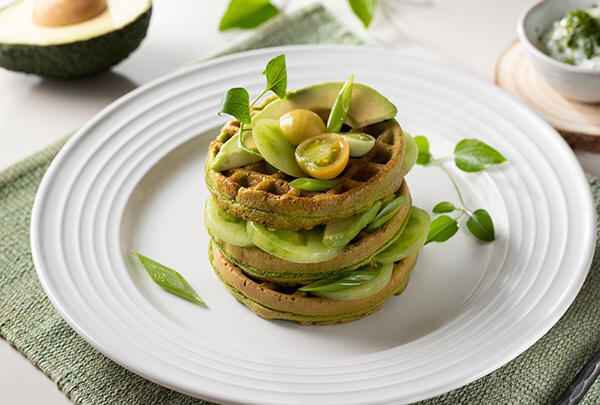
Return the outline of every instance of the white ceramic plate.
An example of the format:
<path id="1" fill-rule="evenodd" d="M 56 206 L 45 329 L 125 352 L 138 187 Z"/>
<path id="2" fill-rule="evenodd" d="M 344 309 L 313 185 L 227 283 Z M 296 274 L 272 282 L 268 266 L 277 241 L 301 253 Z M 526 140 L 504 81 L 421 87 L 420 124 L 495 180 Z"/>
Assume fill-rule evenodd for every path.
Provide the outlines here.
<path id="1" fill-rule="evenodd" d="M 594 244 L 594 215 L 588 184 L 574 156 L 562 139 L 544 121 L 498 90 L 417 52 L 345 47 L 289 47 L 240 54 L 211 61 L 171 75 L 132 92 L 103 111 L 72 138 L 52 164 L 37 194 L 32 221 L 32 248 L 38 274 L 50 299 L 69 324 L 103 354 L 146 378 L 190 395 L 227 403 L 286 404 L 341 404 L 410 402 L 446 392 L 493 371 L 529 347 L 555 323 L 574 299 L 587 273 Z M 207 194 L 202 175 L 208 142 L 225 119 L 216 115 L 225 90 L 241 85 L 256 93 L 264 83 L 261 73 L 267 60 L 283 51 L 287 57 L 291 88 L 322 81 L 341 80 L 353 72 L 357 79 L 383 91 L 399 108 L 398 120 L 409 132 L 429 135 L 435 155 L 448 154 L 458 138 L 479 137 L 503 151 L 511 163 L 483 174 L 456 173 L 471 208 L 487 207 L 496 221 L 497 241 L 483 246 L 463 232 L 443 245 L 426 246 L 406 293 L 387 302 L 383 310 L 363 320 L 339 326 L 311 327 L 262 320 L 237 303 L 212 273 L 207 258 L 208 237 L 203 227 L 201 211 Z M 182 272 L 211 307 L 206 310 L 169 295 L 153 284 L 143 270 L 129 266 L 127 256 L 134 248 Z M 435 168 L 417 168 L 408 176 L 416 204 L 429 210 L 437 200 L 457 200 L 447 179 Z"/>

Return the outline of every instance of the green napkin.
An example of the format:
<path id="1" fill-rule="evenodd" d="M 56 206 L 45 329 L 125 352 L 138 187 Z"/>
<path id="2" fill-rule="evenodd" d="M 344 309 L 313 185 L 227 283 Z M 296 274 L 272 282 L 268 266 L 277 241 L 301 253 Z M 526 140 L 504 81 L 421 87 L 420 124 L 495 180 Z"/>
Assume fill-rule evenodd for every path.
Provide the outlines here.
<path id="1" fill-rule="evenodd" d="M 57 143 L 0 173 L 0 335 L 4 338 L 52 380 L 74 403 L 90 405 L 121 404 L 136 405 L 169 404 L 208 404 L 162 387 L 131 373 L 97 352 L 70 329 L 50 304 L 37 279 L 32 261 L 29 240 L 30 215 L 36 189 L 50 162 L 62 145 Z M 431 404 L 538 404 L 547 403 L 559 395 L 592 353 L 600 348 L 600 274 L 598 257 L 594 257 L 591 274 L 572 307 L 551 331 L 526 352 L 501 369 L 463 388 L 425 402 Z M 286 44 L 317 43 L 360 43 L 359 39 L 343 27 L 321 7 L 315 6 L 289 16 L 279 17 L 246 41 L 227 52 Z M 600 384 L 595 384 L 585 400 L 586 405 L 600 403 Z M 597 208 L 600 204 L 600 182 L 594 178 L 590 180 Z"/>

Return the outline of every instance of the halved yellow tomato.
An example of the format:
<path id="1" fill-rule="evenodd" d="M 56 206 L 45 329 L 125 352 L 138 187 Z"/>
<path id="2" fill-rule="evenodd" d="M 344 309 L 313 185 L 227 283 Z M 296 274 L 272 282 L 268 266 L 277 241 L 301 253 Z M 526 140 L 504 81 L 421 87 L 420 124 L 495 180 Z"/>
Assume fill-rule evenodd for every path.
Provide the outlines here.
<path id="1" fill-rule="evenodd" d="M 296 148 L 295 155 L 295 159 L 302 170 L 314 178 L 323 179 L 333 179 L 343 172 L 347 165 L 349 160 L 349 144 L 343 137 L 338 134 L 332 133 L 327 133 L 307 139 Z"/>
<path id="2" fill-rule="evenodd" d="M 280 126 L 283 134 L 290 143 L 297 145 L 305 140 L 326 132 L 326 126 L 320 117 L 312 111 L 304 109 L 295 109 L 281 116 L 279 120 Z"/>

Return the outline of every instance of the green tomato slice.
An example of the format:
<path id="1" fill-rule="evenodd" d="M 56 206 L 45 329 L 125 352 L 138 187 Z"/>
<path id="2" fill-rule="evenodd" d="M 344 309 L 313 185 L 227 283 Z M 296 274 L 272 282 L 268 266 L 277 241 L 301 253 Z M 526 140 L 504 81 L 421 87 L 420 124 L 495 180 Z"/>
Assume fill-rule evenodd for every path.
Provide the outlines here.
<path id="1" fill-rule="evenodd" d="M 375 144 L 375 138 L 369 134 L 363 133 L 345 133 L 341 134 L 346 140 L 348 142 L 350 150 L 350 157 L 360 157 L 365 155 L 372 149 Z"/>
<path id="2" fill-rule="evenodd" d="M 403 232 L 398 239 L 382 252 L 375 256 L 374 261 L 384 264 L 394 263 L 407 257 L 417 254 L 421 249 L 425 243 L 429 232 L 430 222 L 430 217 L 427 212 L 419 208 L 413 207 L 410 212 L 408 222 Z"/>
<path id="3" fill-rule="evenodd" d="M 252 242 L 247 233 L 245 221 L 239 220 L 228 214 L 218 207 L 213 197 L 212 197 L 207 200 L 204 211 L 204 220 L 210 235 L 218 239 L 235 246 L 245 247 L 252 246 Z"/>
<path id="4" fill-rule="evenodd" d="M 291 143 L 286 140 L 280 128 L 278 120 L 264 119 L 253 124 L 253 139 L 260 154 L 269 164 L 281 171 L 293 177 L 303 177 L 304 173 L 300 168 L 297 163 L 294 156 L 295 148 Z"/>
<path id="5" fill-rule="evenodd" d="M 361 230 L 367 226 L 377 215 L 382 205 L 381 201 L 377 201 L 370 209 L 360 214 L 355 215 L 351 217 L 331 222 L 326 225 L 323 237 L 323 245 L 330 247 L 343 247 L 346 245 L 359 234 Z"/>
<path id="6" fill-rule="evenodd" d="M 240 134 L 239 131 L 224 143 L 215 157 L 210 164 L 210 169 L 217 171 L 222 171 L 245 166 L 262 160 L 261 156 L 249 152 L 241 148 L 240 143 Z"/>
<path id="7" fill-rule="evenodd" d="M 404 196 L 398 196 L 389 202 L 385 204 L 381 210 L 369 225 L 368 224 L 367 231 L 372 233 L 387 223 L 404 205 L 408 204 L 409 200 Z"/>
<path id="8" fill-rule="evenodd" d="M 418 155 L 418 148 L 416 143 L 414 139 L 411 135 L 404 131 L 405 145 L 405 153 L 402 166 L 401 173 L 402 177 L 406 176 L 414 166 L 416 162 Z"/>
<path id="9" fill-rule="evenodd" d="M 341 252 L 342 248 L 333 248 L 325 246 L 322 241 L 323 234 L 321 230 L 317 229 L 306 231 L 271 230 L 262 225 L 249 221 L 246 224 L 248 234 L 253 243 L 262 250 L 276 257 L 295 263 L 314 263 L 323 262 L 334 258 Z"/>
<path id="10" fill-rule="evenodd" d="M 360 269 L 355 272 L 370 272 L 375 271 L 376 273 L 373 278 L 366 277 L 368 280 L 355 286 L 346 288 L 336 289 L 335 287 L 335 283 L 343 282 L 343 278 L 337 281 L 333 281 L 333 285 L 329 288 L 331 291 L 321 288 L 321 290 L 311 291 L 311 294 L 334 300 L 356 300 L 365 298 L 376 294 L 385 288 L 389 283 L 391 279 L 394 267 L 394 264 L 385 264 L 373 269 Z"/>

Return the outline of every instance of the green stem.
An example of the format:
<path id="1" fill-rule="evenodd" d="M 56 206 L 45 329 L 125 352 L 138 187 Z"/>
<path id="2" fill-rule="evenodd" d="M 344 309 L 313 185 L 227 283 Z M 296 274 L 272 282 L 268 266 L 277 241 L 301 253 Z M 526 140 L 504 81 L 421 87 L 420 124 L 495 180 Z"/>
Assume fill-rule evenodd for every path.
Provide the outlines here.
<path id="1" fill-rule="evenodd" d="M 437 163 L 441 159 L 435 159 L 436 164 L 435 165 L 445 172 L 447 176 L 450 180 L 455 190 L 460 202 L 461 206 L 461 210 L 468 215 L 472 217 L 472 213 L 466 208 L 466 204 L 457 182 L 453 175 L 451 173 L 443 164 L 443 162 Z"/>
<path id="2" fill-rule="evenodd" d="M 269 90 L 267 89 L 263 89 L 252 101 L 250 104 L 250 107 L 254 106 Z"/>

